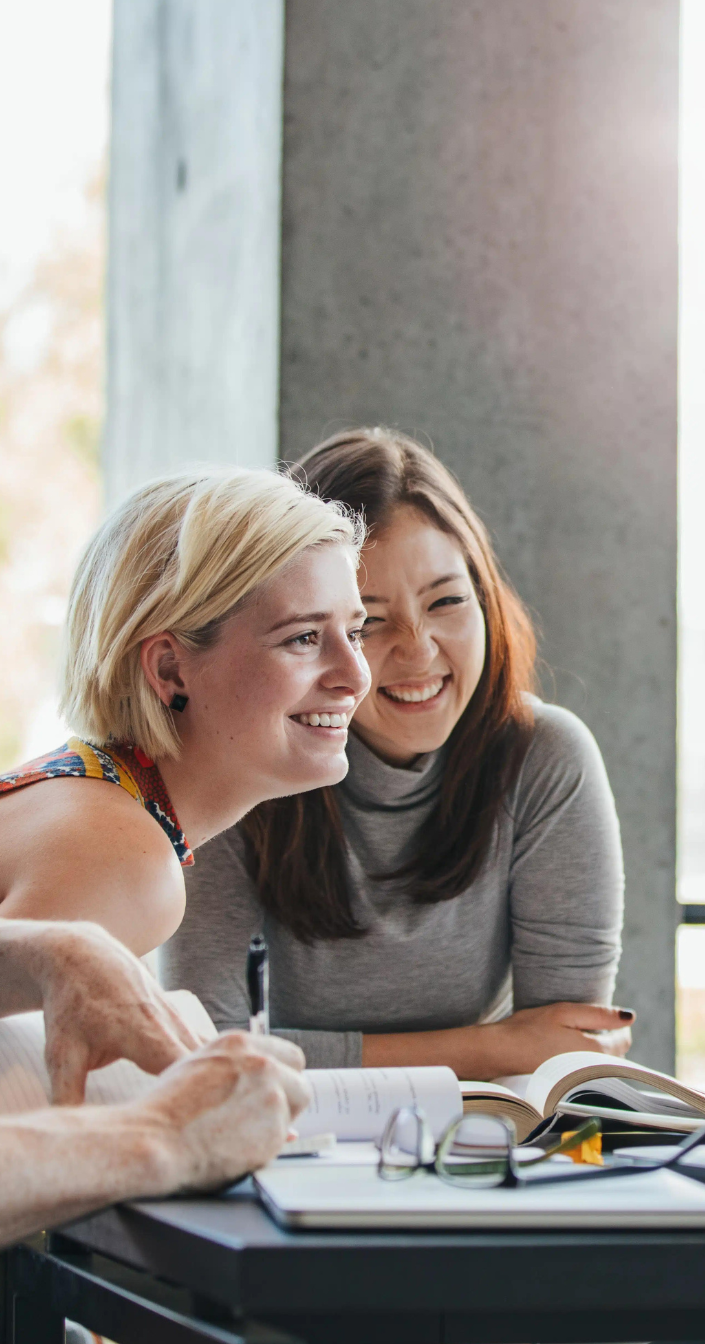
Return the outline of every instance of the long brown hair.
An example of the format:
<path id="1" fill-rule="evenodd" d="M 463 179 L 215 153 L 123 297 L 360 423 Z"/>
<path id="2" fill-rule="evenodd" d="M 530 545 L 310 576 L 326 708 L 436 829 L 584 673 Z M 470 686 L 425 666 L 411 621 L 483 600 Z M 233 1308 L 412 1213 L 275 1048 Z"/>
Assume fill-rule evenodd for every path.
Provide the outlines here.
<path id="1" fill-rule="evenodd" d="M 491 849 L 499 813 L 518 774 L 531 736 L 534 719 L 525 693 L 533 689 L 536 640 L 528 614 L 500 570 L 486 530 L 453 476 L 426 448 L 400 432 L 377 428 L 342 431 L 315 448 L 290 468 L 292 475 L 328 500 L 336 500 L 363 514 L 372 534 L 383 529 L 398 506 L 408 504 L 460 544 L 485 618 L 488 639 L 484 666 L 476 691 L 452 732 L 438 802 L 419 832 L 415 853 L 400 870 L 372 878 L 404 879 L 410 898 L 422 904 L 452 899 L 475 880 Z M 335 786 L 261 804 L 242 821 L 249 867 L 265 909 L 304 942 L 364 935 L 353 914 L 347 880 L 345 842 Z"/>

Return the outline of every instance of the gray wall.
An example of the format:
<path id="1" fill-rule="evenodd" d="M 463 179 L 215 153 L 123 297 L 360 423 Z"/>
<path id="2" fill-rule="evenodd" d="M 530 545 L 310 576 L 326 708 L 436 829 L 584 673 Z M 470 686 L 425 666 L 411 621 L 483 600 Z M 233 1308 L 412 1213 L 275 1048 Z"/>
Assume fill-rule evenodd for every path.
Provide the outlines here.
<path id="1" fill-rule="evenodd" d="M 287 8 L 283 214 L 281 453 L 288 459 L 343 423 L 389 422 L 431 437 L 440 456 L 456 470 L 494 534 L 507 570 L 544 629 L 544 657 L 555 671 L 555 698 L 587 719 L 604 751 L 622 819 L 628 882 L 626 941 L 618 1000 L 639 1010 L 634 1057 L 669 1070 L 673 1062 L 675 622 L 677 0 L 357 0 L 344 6 L 325 0 L 294 0 Z"/>
<path id="2" fill-rule="evenodd" d="M 276 460 L 277 430 L 281 128 L 282 118 L 283 0 L 115 0 L 108 290 L 108 412 L 104 454 L 107 498 L 110 503 L 142 480 L 192 461 L 205 460 L 267 466 Z"/>

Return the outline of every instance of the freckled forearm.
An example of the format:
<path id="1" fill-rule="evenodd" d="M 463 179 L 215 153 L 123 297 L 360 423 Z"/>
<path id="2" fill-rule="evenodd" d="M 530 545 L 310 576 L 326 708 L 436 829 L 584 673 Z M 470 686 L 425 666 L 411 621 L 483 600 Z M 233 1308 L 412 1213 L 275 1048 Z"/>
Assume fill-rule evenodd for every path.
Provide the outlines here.
<path id="1" fill-rule="evenodd" d="M 2 917 L 0 921 L 0 1016 L 42 1008 L 43 999 L 43 984 L 50 947 L 56 940 L 56 933 L 48 928 L 46 922 Z"/>

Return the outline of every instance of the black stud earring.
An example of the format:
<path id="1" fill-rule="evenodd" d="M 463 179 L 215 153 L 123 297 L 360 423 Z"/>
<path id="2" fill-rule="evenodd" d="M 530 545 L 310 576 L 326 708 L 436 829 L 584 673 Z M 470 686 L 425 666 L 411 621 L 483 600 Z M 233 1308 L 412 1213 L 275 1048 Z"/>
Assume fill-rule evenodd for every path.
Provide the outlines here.
<path id="1" fill-rule="evenodd" d="M 169 708 L 178 712 L 182 712 L 185 708 L 188 702 L 188 696 L 177 693 L 172 696 L 169 706 Z"/>

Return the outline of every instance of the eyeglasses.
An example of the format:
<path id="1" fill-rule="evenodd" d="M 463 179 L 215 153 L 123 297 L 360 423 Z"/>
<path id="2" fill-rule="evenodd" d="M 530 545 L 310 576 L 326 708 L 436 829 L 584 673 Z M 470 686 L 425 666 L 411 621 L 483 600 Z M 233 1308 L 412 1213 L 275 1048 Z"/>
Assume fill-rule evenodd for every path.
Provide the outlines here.
<path id="1" fill-rule="evenodd" d="M 534 1184 L 522 1174 L 558 1153 L 566 1153 L 600 1131 L 600 1122 L 591 1118 L 569 1137 L 564 1138 L 540 1155 L 518 1162 L 514 1155 L 516 1136 L 512 1125 L 496 1117 L 478 1113 L 461 1116 L 450 1123 L 436 1145 L 427 1117 L 421 1108 L 412 1106 L 398 1109 L 390 1117 L 381 1139 L 378 1173 L 383 1180 L 392 1181 L 407 1179 L 420 1169 L 432 1171 L 448 1184 L 473 1189 L 512 1188 Z M 540 1185 L 635 1174 L 676 1166 L 687 1152 L 705 1140 L 705 1126 L 685 1138 L 671 1157 L 662 1161 L 635 1161 L 622 1165 L 592 1167 L 588 1170 L 539 1177 Z"/>

